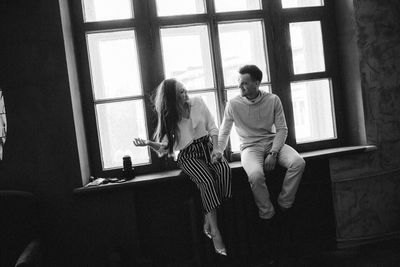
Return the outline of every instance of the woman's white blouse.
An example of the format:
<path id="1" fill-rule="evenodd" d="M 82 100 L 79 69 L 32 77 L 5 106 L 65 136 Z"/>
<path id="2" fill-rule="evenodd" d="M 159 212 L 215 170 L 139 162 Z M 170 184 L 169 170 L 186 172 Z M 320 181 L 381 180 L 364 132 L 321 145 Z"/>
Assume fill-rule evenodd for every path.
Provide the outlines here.
<path id="1" fill-rule="evenodd" d="M 178 125 L 180 132 L 180 138 L 179 142 L 174 144 L 174 150 L 177 151 L 183 149 L 192 143 L 194 139 L 195 140 L 206 135 L 214 136 L 212 135 L 218 135 L 218 129 L 216 126 L 215 121 L 211 113 L 204 102 L 201 97 L 194 97 L 189 99 L 190 109 L 190 114 L 189 118 L 182 118 Z M 166 144 L 168 141 L 165 135 L 162 143 Z"/>

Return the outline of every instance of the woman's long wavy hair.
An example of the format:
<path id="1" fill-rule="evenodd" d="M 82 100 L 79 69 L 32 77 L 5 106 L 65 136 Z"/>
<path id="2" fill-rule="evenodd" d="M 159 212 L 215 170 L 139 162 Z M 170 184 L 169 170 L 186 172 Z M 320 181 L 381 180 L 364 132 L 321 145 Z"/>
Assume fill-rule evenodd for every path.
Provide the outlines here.
<path id="1" fill-rule="evenodd" d="M 179 93 L 176 87 L 177 85 L 177 79 L 166 79 L 158 86 L 154 100 L 154 104 L 158 119 L 156 130 L 153 136 L 156 142 L 161 142 L 165 135 L 168 139 L 168 146 L 167 148 L 170 155 L 173 153 L 173 147 L 175 143 L 179 141 L 180 134 L 179 130 L 178 125 L 182 118 L 183 109 L 183 105 L 180 100 L 179 96 L 180 92 Z"/>

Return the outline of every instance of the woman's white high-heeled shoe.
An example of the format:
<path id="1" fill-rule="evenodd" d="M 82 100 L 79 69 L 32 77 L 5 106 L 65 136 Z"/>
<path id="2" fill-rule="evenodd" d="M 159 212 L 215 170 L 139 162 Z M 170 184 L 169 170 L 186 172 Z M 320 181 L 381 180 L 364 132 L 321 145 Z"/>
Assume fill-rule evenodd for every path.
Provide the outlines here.
<path id="1" fill-rule="evenodd" d="M 227 256 L 227 251 L 226 249 L 224 244 L 223 246 L 225 247 L 220 248 L 217 248 L 215 242 L 215 237 L 216 237 L 215 235 L 211 235 L 213 242 L 214 248 L 216 253 L 223 256 Z M 221 239 L 222 243 L 223 244 L 223 242 Z"/>
<path id="2" fill-rule="evenodd" d="M 227 256 L 226 248 L 219 249 L 215 248 L 215 252 L 220 255 L 225 256 Z"/>
<path id="3" fill-rule="evenodd" d="M 211 231 L 210 230 L 210 226 L 208 222 L 206 216 L 204 219 L 203 230 L 204 234 L 210 239 L 212 239 Z"/>

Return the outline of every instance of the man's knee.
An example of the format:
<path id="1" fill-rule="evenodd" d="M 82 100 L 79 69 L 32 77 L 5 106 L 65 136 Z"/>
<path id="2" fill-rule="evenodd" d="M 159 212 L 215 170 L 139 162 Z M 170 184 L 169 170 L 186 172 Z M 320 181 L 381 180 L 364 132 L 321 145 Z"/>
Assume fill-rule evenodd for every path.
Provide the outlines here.
<path id="1" fill-rule="evenodd" d="M 251 185 L 254 184 L 258 184 L 263 183 L 265 182 L 265 178 L 264 173 L 263 171 L 254 171 L 250 173 L 248 173 L 248 180 Z"/>
<path id="2" fill-rule="evenodd" d="M 303 170 L 305 168 L 306 164 L 305 160 L 301 157 L 297 157 L 291 162 L 290 167 L 290 168 L 294 169 Z"/>

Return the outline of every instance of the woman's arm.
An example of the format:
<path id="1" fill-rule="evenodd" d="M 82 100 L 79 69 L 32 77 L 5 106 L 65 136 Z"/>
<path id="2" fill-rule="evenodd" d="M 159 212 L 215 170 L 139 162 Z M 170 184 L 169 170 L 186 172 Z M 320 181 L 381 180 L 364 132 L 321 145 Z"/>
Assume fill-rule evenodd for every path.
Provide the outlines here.
<path id="1" fill-rule="evenodd" d="M 226 147 L 234 121 L 230 106 L 230 102 L 228 102 L 224 112 L 224 116 L 219 131 L 219 135 L 218 139 L 219 143 L 219 150 L 224 151 Z"/>
<path id="2" fill-rule="evenodd" d="M 219 149 L 218 148 L 218 135 L 212 135 L 211 138 L 212 138 L 213 150 Z"/>
<path id="3" fill-rule="evenodd" d="M 218 135 L 213 135 L 211 136 L 212 140 L 213 148 L 211 155 L 211 158 L 213 163 L 220 162 L 222 157 L 222 153 L 220 149 L 219 150 L 218 139 Z"/>
<path id="4" fill-rule="evenodd" d="M 167 145 L 164 143 L 155 142 L 150 140 L 146 140 L 139 138 L 134 138 L 133 142 L 135 146 L 148 146 L 152 149 L 157 152 L 161 152 L 161 151 L 165 150 Z"/>

